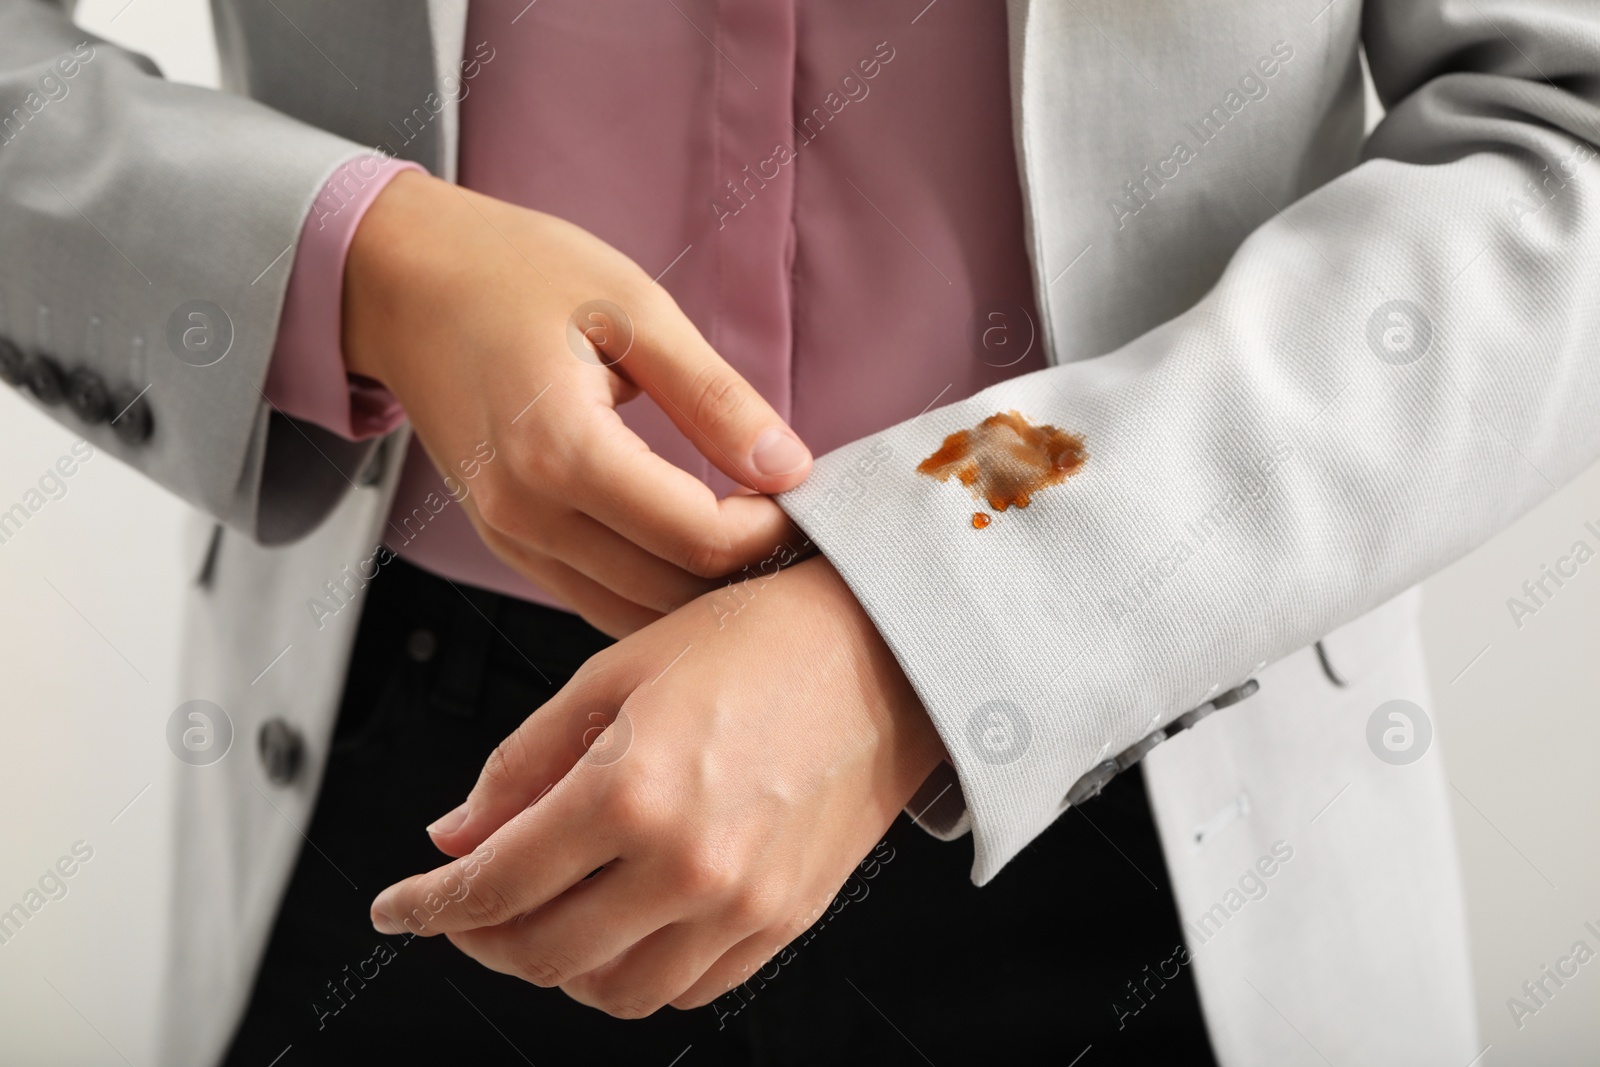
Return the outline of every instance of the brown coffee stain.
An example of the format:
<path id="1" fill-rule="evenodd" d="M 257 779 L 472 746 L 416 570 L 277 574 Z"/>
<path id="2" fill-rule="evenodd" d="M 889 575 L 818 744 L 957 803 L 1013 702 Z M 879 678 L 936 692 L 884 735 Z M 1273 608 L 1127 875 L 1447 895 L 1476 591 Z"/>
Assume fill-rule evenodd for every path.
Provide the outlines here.
<path id="1" fill-rule="evenodd" d="M 972 524 L 975 529 L 983 529 L 990 525 L 992 518 L 989 514 L 982 512 L 976 512 L 972 517 Z"/>
<path id="2" fill-rule="evenodd" d="M 945 483 L 953 476 L 979 501 L 1000 513 L 1011 507 L 1026 508 L 1036 493 L 1062 482 L 1082 469 L 1088 457 L 1082 437 L 1051 425 L 1034 425 L 1016 410 L 993 414 L 970 430 L 961 430 L 946 437 L 938 450 L 918 464 L 917 471 Z M 981 512 L 973 514 L 972 525 L 979 530 L 989 525 L 992 517 Z"/>

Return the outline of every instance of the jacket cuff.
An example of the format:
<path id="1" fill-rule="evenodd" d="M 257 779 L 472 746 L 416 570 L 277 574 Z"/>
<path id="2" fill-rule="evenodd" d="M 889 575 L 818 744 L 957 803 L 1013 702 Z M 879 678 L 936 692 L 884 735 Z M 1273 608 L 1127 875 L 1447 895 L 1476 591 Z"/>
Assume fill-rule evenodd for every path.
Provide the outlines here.
<path id="1" fill-rule="evenodd" d="M 1083 774 L 1179 713 L 1201 704 L 1213 671 L 1220 691 L 1249 677 L 1251 663 L 1236 663 L 1238 649 L 1226 648 L 1228 664 L 1192 660 L 1179 648 L 1159 670 L 1148 667 L 1147 647 L 1162 648 L 1160 633 L 1145 635 L 1141 624 L 1163 625 L 1157 611 L 1140 614 L 1141 629 L 1105 623 L 1102 597 L 1119 583 L 1127 562 L 1117 555 L 1129 528 L 1110 519 L 1123 492 L 1108 457 L 1027 508 L 997 513 L 987 528 L 975 528 L 965 488 L 918 475 L 917 467 L 950 433 L 997 409 L 1041 407 L 1045 372 L 1015 379 L 821 456 L 804 484 L 777 500 L 835 567 L 896 657 L 943 740 L 956 783 L 933 773 L 907 808 L 925 830 L 947 841 L 970 829 L 973 841 L 972 881 L 983 886 L 1066 810 L 1068 793 Z M 1093 439 L 1112 451 L 1111 434 L 1093 423 Z M 1267 654 L 1272 659 L 1302 642 Z"/>
<path id="2" fill-rule="evenodd" d="M 1036 810 L 1041 796 L 1064 797 L 1069 783 L 1048 780 L 1074 761 L 1030 742 L 1030 722 L 999 716 L 972 684 L 992 679 L 1003 669 L 994 650 L 1006 648 L 1003 619 L 991 618 L 978 585 L 992 562 L 983 560 L 970 538 L 947 538 L 929 530 L 913 536 L 905 526 L 941 509 L 927 507 L 935 483 L 915 475 L 917 463 L 943 436 L 929 427 L 948 420 L 952 412 L 945 408 L 850 444 L 818 458 L 806 482 L 776 499 L 845 580 L 904 670 L 939 733 L 949 757 L 921 786 L 905 810 L 926 831 L 945 841 L 972 831 L 974 846 L 973 883 L 983 886 L 1030 840 L 1064 809 L 1019 811 L 1019 803 Z M 1001 709 L 1032 704 L 1024 699 L 999 701 Z"/>

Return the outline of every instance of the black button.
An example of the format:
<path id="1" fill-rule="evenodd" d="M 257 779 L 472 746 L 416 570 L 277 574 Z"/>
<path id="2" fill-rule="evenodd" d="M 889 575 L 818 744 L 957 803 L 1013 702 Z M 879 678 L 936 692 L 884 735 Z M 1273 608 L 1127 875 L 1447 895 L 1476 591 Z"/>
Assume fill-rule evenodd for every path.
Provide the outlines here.
<path id="1" fill-rule="evenodd" d="M 69 406 L 80 419 L 89 424 L 98 424 L 110 417 L 110 394 L 102 378 L 95 371 L 85 368 L 80 368 L 71 372 L 68 379 L 67 398 Z"/>
<path id="2" fill-rule="evenodd" d="M 407 656 L 417 663 L 427 663 L 432 659 L 437 650 L 437 640 L 433 632 L 427 629 L 417 629 L 412 632 L 408 638 L 406 646 Z"/>
<path id="3" fill-rule="evenodd" d="M 26 358 L 20 349 L 7 339 L 0 337 L 0 379 L 13 386 L 22 385 L 26 377 Z"/>
<path id="4" fill-rule="evenodd" d="M 53 406 L 62 402 L 66 395 L 66 387 L 65 376 L 60 366 L 53 358 L 36 352 L 28 361 L 25 370 L 28 387 L 43 404 Z"/>
<path id="5" fill-rule="evenodd" d="M 142 443 L 150 437 L 153 431 L 153 418 L 148 402 L 142 393 L 130 386 L 120 388 L 112 395 L 111 405 L 119 414 L 113 417 L 112 428 L 119 439 L 130 445 Z"/>
<path id="6" fill-rule="evenodd" d="M 297 777 L 303 759 L 304 743 L 299 732 L 281 719 L 275 718 L 263 724 L 258 736 L 258 750 L 267 778 L 274 784 L 287 785 Z"/>

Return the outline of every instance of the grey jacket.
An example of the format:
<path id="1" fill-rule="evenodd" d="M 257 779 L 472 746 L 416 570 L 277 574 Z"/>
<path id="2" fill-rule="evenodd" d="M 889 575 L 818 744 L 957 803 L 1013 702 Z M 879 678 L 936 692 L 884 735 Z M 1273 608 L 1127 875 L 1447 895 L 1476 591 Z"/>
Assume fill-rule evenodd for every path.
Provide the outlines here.
<path id="1" fill-rule="evenodd" d="M 1600 454 L 1600 207 L 1592 191 L 1600 123 L 1600 13 L 1590 0 L 1434 0 L 1175 2 L 1011 0 L 1013 115 L 1042 336 L 1053 365 L 836 451 L 784 503 L 844 575 L 898 656 L 947 743 L 957 784 L 927 817 L 946 837 L 971 830 L 980 884 L 1061 813 L 1077 778 L 1221 690 L 1259 676 L 1263 694 L 1154 750 L 1149 777 L 1181 911 L 1198 913 L 1346 783 L 1370 782 L 1317 824 L 1323 841 L 1283 867 L 1304 883 L 1236 917 L 1195 962 L 1218 1055 L 1227 1063 L 1283 1063 L 1315 1053 L 1351 1062 L 1464 1063 L 1476 1053 L 1449 820 L 1436 758 L 1398 774 L 1367 753 L 1361 726 L 1386 689 L 1424 697 L 1406 599 L 1372 611 L 1510 522 Z M 59 63 L 87 38 L 44 0 L 0 0 L 0 328 L 25 357 L 10 364 L 49 395 L 52 369 L 92 371 L 107 392 L 143 389 L 149 436 L 83 421 L 64 403 L 50 411 L 230 528 L 209 583 L 195 592 L 187 660 L 192 691 L 226 707 L 242 739 L 273 718 L 291 719 L 309 739 L 304 775 L 276 786 L 244 754 L 208 768 L 176 767 L 182 795 L 168 1062 L 208 1063 L 231 1030 L 313 801 L 355 613 L 314 629 L 303 604 L 329 576 L 371 554 L 401 450 L 366 471 L 371 451 L 274 415 L 261 395 L 295 240 L 314 196 L 334 167 L 380 141 L 450 178 L 457 114 L 445 80 L 462 58 L 465 0 L 214 0 L 230 94 L 167 84 L 148 62 L 95 40 L 70 74 Z M 910 473 L 947 433 L 1010 408 L 1085 435 L 1092 458 L 1082 473 L 980 533 L 962 491 Z M 1362 690 L 1334 692 L 1306 668 L 1309 642 L 1331 633 L 1371 665 Z M 1363 140 L 1360 45 L 1389 115 Z M 1322 926 L 1331 914 L 1360 917 L 1362 937 L 1330 940 Z M 1239 816 L 1225 833 L 1190 839 L 1231 803 Z M 217 363 L 216 314 L 195 300 L 223 309 L 231 344 Z"/>

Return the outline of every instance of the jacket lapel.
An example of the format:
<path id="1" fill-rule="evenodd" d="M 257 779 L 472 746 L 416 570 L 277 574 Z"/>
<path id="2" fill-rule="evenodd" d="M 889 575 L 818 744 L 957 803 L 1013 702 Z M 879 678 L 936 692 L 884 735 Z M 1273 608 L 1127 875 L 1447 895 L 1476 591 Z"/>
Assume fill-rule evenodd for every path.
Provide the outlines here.
<path id="1" fill-rule="evenodd" d="M 435 89 L 446 104 L 440 116 L 439 175 L 449 181 L 456 181 L 460 126 L 458 101 L 442 90 L 444 77 L 449 74 L 459 75 L 459 66 L 463 54 L 468 0 L 427 0 L 428 20 L 432 38 L 433 74 Z"/>

